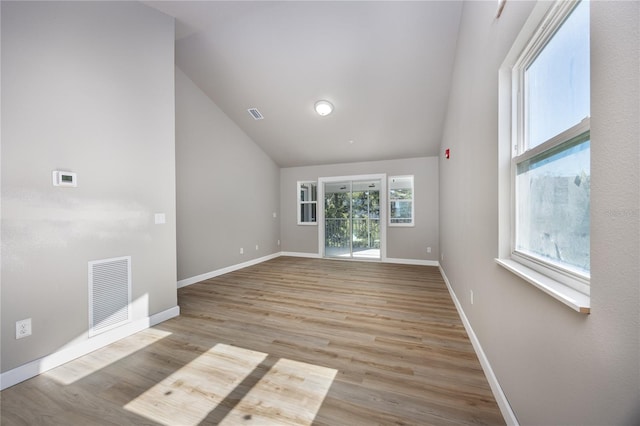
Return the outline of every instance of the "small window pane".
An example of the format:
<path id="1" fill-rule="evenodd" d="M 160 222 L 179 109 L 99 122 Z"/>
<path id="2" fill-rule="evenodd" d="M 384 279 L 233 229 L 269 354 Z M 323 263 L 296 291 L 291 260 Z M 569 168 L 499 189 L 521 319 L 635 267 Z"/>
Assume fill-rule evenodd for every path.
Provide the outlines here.
<path id="1" fill-rule="evenodd" d="M 309 182 L 300 184 L 300 201 L 317 201 L 317 184 Z"/>
<path id="2" fill-rule="evenodd" d="M 412 201 L 399 200 L 397 201 L 393 201 L 390 203 L 391 209 L 391 223 L 412 223 Z"/>
<path id="3" fill-rule="evenodd" d="M 528 137 L 527 149 L 537 146 L 578 123 L 590 115 L 589 3 L 583 0 L 574 10 L 525 72 L 526 96 L 525 100 L 527 117 L 526 130 Z"/>
<path id="4" fill-rule="evenodd" d="M 389 187 L 389 193 L 391 199 L 411 199 L 413 191 L 413 176 L 408 176 L 406 177 L 394 177 L 390 178 Z"/>
<path id="5" fill-rule="evenodd" d="M 573 271 L 588 274 L 590 269 L 590 142 L 588 133 L 517 165 L 516 187 L 517 191 L 516 208 L 516 250 Z"/>
<path id="6" fill-rule="evenodd" d="M 300 214 L 301 222 L 316 222 L 316 203 L 302 203 L 300 206 Z"/>
<path id="7" fill-rule="evenodd" d="M 391 188 L 390 193 L 390 197 L 393 199 L 412 199 L 412 188 Z"/>

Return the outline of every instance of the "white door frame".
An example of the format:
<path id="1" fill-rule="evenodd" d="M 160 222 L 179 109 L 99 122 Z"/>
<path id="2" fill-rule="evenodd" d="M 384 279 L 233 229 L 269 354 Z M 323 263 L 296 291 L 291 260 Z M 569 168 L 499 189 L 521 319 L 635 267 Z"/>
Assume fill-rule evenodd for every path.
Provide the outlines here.
<path id="1" fill-rule="evenodd" d="M 319 247 L 318 252 L 321 257 L 325 258 L 325 221 L 324 210 L 325 206 L 324 193 L 324 184 L 333 182 L 348 181 L 380 180 L 381 185 L 380 192 L 380 261 L 387 261 L 386 250 L 387 211 L 387 174 L 370 174 L 368 175 L 341 176 L 337 177 L 322 177 L 318 178 L 317 198 L 318 202 L 317 214 L 318 232 L 318 241 Z M 354 259 L 360 261 L 366 259 Z"/>

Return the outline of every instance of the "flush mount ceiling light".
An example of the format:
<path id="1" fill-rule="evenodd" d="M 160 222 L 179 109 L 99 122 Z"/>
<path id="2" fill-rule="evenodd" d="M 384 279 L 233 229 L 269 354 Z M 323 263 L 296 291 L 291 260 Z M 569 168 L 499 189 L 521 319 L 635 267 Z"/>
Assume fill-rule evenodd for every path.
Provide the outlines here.
<path id="1" fill-rule="evenodd" d="M 315 103 L 315 109 L 317 113 L 321 116 L 325 116 L 330 114 L 333 110 L 333 105 L 329 102 L 325 100 L 320 100 Z"/>

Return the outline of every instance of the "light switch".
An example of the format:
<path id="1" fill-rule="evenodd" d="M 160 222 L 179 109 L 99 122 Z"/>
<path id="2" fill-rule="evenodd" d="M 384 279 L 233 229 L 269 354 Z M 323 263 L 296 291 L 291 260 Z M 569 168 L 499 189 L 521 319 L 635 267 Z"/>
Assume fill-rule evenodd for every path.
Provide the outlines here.
<path id="1" fill-rule="evenodd" d="M 166 222 L 166 217 L 164 213 L 156 213 L 155 216 L 155 224 L 165 224 Z"/>

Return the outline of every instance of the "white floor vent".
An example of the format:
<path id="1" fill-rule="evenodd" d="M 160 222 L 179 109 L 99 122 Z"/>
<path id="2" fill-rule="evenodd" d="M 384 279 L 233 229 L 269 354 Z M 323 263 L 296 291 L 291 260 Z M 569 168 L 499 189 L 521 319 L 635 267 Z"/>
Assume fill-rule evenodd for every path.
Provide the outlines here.
<path id="1" fill-rule="evenodd" d="M 122 257 L 89 262 L 89 336 L 93 336 L 121 325 L 130 321 L 131 317 L 131 256 Z"/>

